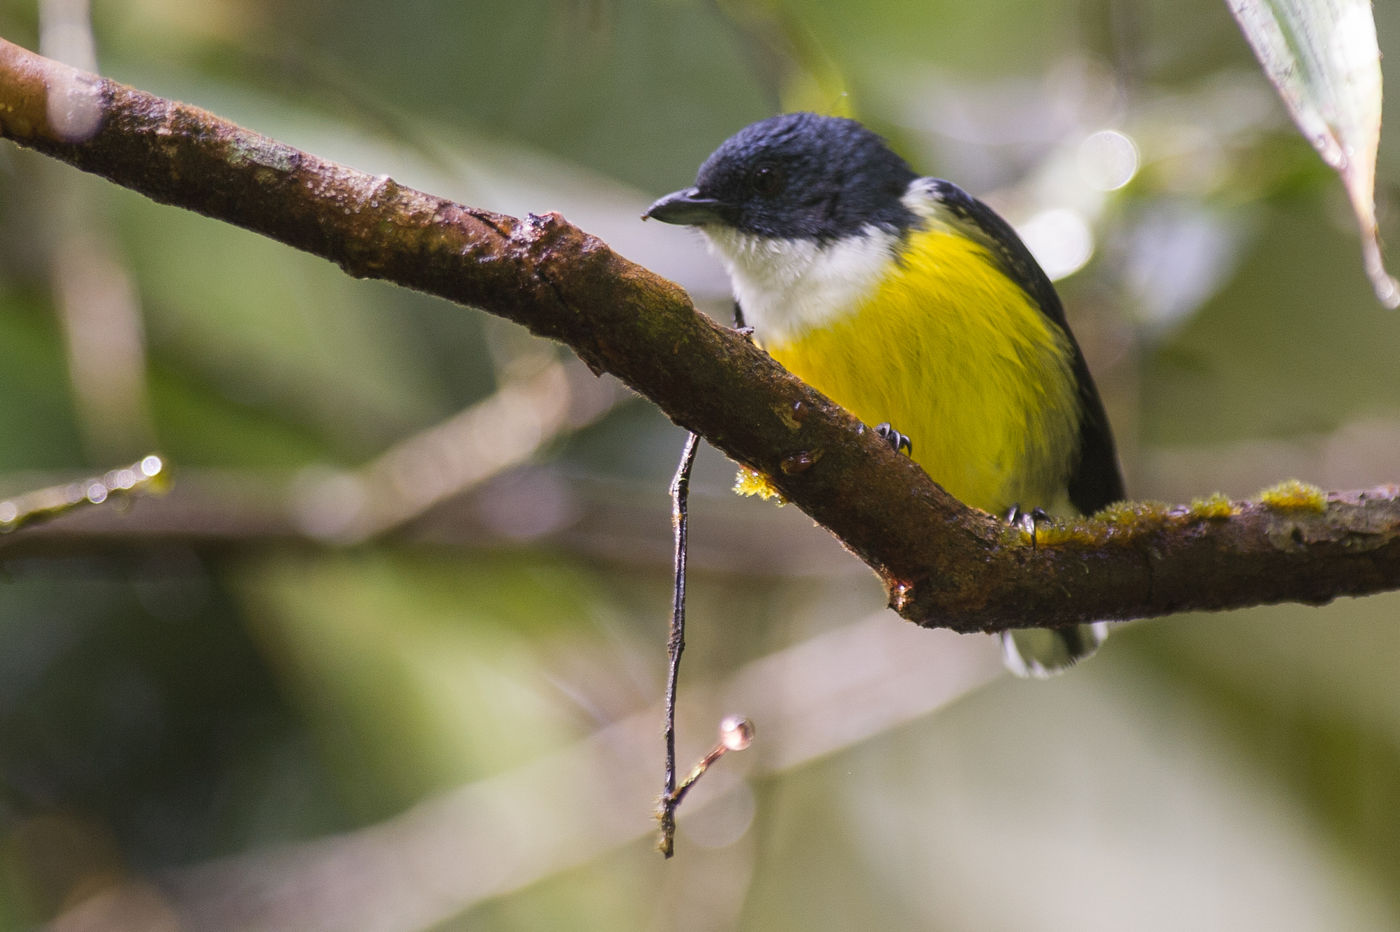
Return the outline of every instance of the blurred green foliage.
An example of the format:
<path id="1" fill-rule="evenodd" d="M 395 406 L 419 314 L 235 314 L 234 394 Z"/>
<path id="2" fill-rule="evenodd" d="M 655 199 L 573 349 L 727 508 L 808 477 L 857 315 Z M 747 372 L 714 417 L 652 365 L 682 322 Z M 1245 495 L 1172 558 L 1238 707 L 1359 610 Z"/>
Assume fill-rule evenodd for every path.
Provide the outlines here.
<path id="1" fill-rule="evenodd" d="M 141 198 L 6 144 L 0 159 L 0 493 L 113 466 L 158 447 L 180 470 L 170 526 L 151 523 L 166 503 L 140 502 L 124 514 L 132 533 L 75 549 L 6 552 L 0 605 L 0 929 L 77 916 L 102 890 L 134 890 L 127 927 L 155 927 L 210 897 L 223 856 L 254 878 L 265 861 L 296 902 L 299 863 L 463 786 L 508 787 L 522 769 L 572 746 L 614 748 L 615 729 L 659 698 L 669 597 L 668 480 L 682 436 L 646 403 L 624 398 L 597 420 L 546 438 L 534 457 L 377 540 L 337 548 L 307 532 L 307 501 L 383 451 L 495 393 L 539 344 L 483 314 L 369 282 L 246 233 Z M 1121 439 L 1131 493 L 1149 499 L 1248 494 L 1290 476 L 1338 489 L 1400 480 L 1400 316 L 1378 309 L 1363 276 L 1342 188 L 1293 131 L 1219 0 L 955 3 L 649 0 L 274 3 L 263 0 L 95 0 L 91 20 L 102 73 L 206 108 L 311 151 L 446 196 L 515 214 L 559 209 L 633 258 L 681 280 L 717 318 L 728 313 L 722 280 L 698 243 L 636 219 L 651 197 L 684 184 L 718 141 L 751 120 L 799 105 L 852 113 L 887 133 L 918 168 L 962 182 L 1023 223 L 1056 206 L 1078 211 L 1096 244 L 1092 260 L 1060 285 Z M 468 894 L 399 881 L 364 928 L 1382 929 L 1400 927 L 1400 704 L 1392 688 L 1399 600 L 1390 595 L 1315 609 L 1288 607 L 1123 626 L 1091 665 L 1046 685 L 996 680 L 935 714 L 881 722 L 818 666 L 758 698 L 749 813 L 722 839 L 723 806 L 682 810 L 678 860 L 664 864 L 651 850 L 648 795 L 622 788 L 660 775 L 660 750 L 576 755 L 529 807 L 478 813 L 483 836 L 566 846 Z M 697 477 L 690 638 L 681 703 L 713 705 L 732 674 L 772 653 L 801 651 L 881 607 L 874 580 L 799 515 L 730 496 L 731 467 L 710 453 Z M 1082 140 L 1105 128 L 1135 140 L 1141 165 L 1126 187 L 1092 192 L 1078 173 Z M 73 349 L 83 325 L 64 294 L 88 295 L 139 354 Z M 829 708 L 836 749 L 778 767 L 804 708 Z M 602 794 L 622 836 L 569 835 L 560 816 L 585 785 Z M 464 885 L 510 858 L 452 829 Z M 0 0 L 0 35 L 37 48 L 36 4 Z M 1394 120 L 1380 150 L 1382 208 L 1400 176 Z M 84 373 L 136 373 L 140 391 L 114 398 Z M 710 721 L 682 719 L 683 758 L 708 749 Z M 1399 48 L 1400 8 L 1376 8 L 1382 50 Z M 240 927 L 236 912 L 183 914 L 186 928 Z M 337 877 L 348 891 L 384 882 L 370 871 Z M 435 857 L 406 847 L 388 863 Z"/>

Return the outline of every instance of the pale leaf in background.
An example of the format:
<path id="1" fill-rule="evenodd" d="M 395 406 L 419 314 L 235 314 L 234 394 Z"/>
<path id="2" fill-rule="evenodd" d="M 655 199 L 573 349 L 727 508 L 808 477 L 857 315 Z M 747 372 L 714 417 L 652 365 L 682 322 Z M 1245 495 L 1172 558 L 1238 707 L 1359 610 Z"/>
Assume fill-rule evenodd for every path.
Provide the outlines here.
<path id="1" fill-rule="evenodd" d="M 1342 176 L 1359 225 L 1365 267 L 1379 300 L 1388 307 L 1400 306 L 1400 284 L 1385 271 L 1378 237 L 1374 196 L 1376 157 L 1379 144 L 1382 106 L 1382 77 L 1378 45 L 1370 0 L 1228 0 L 1228 5 L 1298 126 L 1325 161 Z"/>

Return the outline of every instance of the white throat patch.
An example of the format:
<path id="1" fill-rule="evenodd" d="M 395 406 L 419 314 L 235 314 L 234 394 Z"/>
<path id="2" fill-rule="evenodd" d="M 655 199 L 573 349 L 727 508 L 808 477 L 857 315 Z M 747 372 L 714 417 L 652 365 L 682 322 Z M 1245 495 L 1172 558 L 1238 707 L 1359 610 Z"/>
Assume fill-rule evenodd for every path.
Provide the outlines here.
<path id="1" fill-rule="evenodd" d="M 858 234 L 823 245 L 807 239 L 788 240 L 757 236 L 712 223 L 701 228 L 713 252 L 725 266 L 748 325 L 755 328 L 759 340 L 783 344 L 807 331 L 850 313 L 879 286 L 882 275 L 894 259 L 898 241 L 897 235 L 869 225 Z"/>

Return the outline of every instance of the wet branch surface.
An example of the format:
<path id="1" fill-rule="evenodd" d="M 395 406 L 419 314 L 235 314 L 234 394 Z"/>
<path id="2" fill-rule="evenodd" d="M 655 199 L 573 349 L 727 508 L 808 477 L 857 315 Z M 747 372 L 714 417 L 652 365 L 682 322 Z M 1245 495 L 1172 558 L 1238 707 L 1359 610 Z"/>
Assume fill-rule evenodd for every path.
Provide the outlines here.
<path id="1" fill-rule="evenodd" d="M 963 507 L 854 418 L 790 375 L 746 339 L 699 314 L 680 287 L 625 259 L 557 214 L 514 218 L 454 203 L 299 151 L 202 111 L 68 68 L 0 40 L 0 135 L 159 201 L 237 225 L 334 262 L 352 276 L 381 279 L 485 310 L 567 345 L 596 373 L 611 373 L 733 459 L 765 473 L 785 498 L 828 529 L 884 580 L 892 607 L 916 623 L 970 631 L 1155 616 L 1191 609 L 1222 609 L 1285 601 L 1316 603 L 1400 587 L 1400 486 L 1328 494 L 1297 503 L 1240 502 L 1215 508 L 1148 506 L 1119 509 L 1109 519 L 1044 528 L 1036 543 L 990 516 Z"/>

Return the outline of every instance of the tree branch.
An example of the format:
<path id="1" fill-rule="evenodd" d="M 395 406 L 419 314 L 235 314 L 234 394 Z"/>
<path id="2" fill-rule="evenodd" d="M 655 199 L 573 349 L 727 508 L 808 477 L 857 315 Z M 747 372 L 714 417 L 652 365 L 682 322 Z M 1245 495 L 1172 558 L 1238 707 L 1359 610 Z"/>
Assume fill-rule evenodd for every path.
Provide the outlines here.
<path id="1" fill-rule="evenodd" d="M 1211 502 L 1175 509 L 1151 505 L 1118 508 L 1101 520 L 1041 528 L 1036 540 L 956 501 L 843 410 L 798 381 L 745 339 L 698 314 L 681 288 L 632 263 L 555 214 L 519 219 L 461 205 L 303 153 L 207 113 L 69 68 L 0 40 L 0 135 L 153 198 L 235 224 L 335 262 L 353 276 L 378 278 L 486 310 L 567 345 L 597 373 L 610 372 L 735 460 L 767 474 L 781 494 L 831 531 L 884 580 L 892 606 L 910 621 L 968 631 L 1153 616 L 1189 609 L 1220 609 L 1280 601 L 1318 602 L 1400 587 L 1400 488 L 1323 495 L 1278 495 L 1257 503 Z"/>

